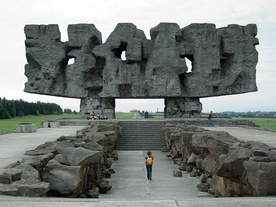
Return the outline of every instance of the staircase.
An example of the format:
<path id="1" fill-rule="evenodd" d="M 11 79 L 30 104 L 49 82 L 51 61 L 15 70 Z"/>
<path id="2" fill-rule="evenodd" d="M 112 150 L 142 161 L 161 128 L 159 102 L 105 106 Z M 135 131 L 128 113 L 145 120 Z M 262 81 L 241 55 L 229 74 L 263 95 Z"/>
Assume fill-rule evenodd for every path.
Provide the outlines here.
<path id="1" fill-rule="evenodd" d="M 165 139 L 164 135 L 162 131 L 162 128 L 164 124 L 164 121 L 153 120 L 147 121 L 149 120 L 129 120 L 119 121 L 119 124 L 122 128 L 122 135 L 117 144 L 117 150 L 157 150 L 161 149 L 161 147 L 165 146 Z"/>

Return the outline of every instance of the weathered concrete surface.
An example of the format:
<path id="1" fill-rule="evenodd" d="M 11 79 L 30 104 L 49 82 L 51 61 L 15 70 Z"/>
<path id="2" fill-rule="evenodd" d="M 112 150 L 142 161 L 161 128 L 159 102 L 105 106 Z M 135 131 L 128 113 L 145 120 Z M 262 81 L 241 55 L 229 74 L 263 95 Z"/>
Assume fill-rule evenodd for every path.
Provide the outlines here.
<path id="1" fill-rule="evenodd" d="M 217 95 L 225 95 L 256 91 L 255 68 L 258 59 L 255 47 L 258 43 L 257 34 L 257 27 L 254 23 L 245 26 L 231 25 L 219 29 L 213 24 L 191 24 L 181 29 L 176 23 L 161 23 L 150 30 L 151 40 L 147 39 L 144 32 L 131 23 L 119 23 L 106 41 L 102 45 L 101 34 L 93 24 L 77 24 L 68 26 L 69 41 L 65 43 L 60 41 L 60 34 L 58 25 L 26 25 L 24 30 L 26 35 L 26 54 L 28 63 L 24 71 L 28 79 L 24 90 L 28 92 L 79 98 L 89 97 L 94 98 L 122 98 L 195 97 L 205 97 Z M 193 64 L 192 72 L 187 72 L 186 58 L 190 59 Z M 126 60 L 121 59 L 121 53 L 126 51 Z M 68 59 L 75 59 L 74 63 L 68 65 Z"/>
<path id="2" fill-rule="evenodd" d="M 115 118 L 115 98 L 165 98 L 165 116 L 169 118 L 198 116 L 202 109 L 199 98 L 243 93 L 256 91 L 256 65 L 258 61 L 258 54 L 255 48 L 259 43 L 257 37 L 257 27 L 254 23 L 243 26 L 232 24 L 222 28 L 216 28 L 215 24 L 205 23 L 206 24 L 193 23 L 181 29 L 177 23 L 161 23 L 150 30 L 151 39 L 147 39 L 144 32 L 131 23 L 119 23 L 104 43 L 102 43 L 101 32 L 92 24 L 72 24 L 68 26 L 68 33 L 69 41 L 61 43 L 59 27 L 55 24 L 45 25 L 26 25 L 24 29 L 26 37 L 25 43 L 27 63 L 25 67 L 25 74 L 29 80 L 25 83 L 25 91 L 32 93 L 66 97 L 81 98 L 81 113 L 84 118 L 86 113 L 94 112 L 98 115 L 105 115 L 109 118 Z M 188 72 L 187 61 L 191 63 L 192 69 Z M 121 58 L 124 52 L 127 59 Z M 69 60 L 73 60 L 73 64 L 69 64 Z"/>

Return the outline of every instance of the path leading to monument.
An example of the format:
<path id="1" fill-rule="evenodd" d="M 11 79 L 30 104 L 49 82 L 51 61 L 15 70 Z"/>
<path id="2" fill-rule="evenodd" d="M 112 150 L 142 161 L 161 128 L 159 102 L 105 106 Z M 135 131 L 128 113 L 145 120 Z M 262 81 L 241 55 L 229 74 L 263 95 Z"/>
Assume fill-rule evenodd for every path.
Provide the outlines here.
<path id="1" fill-rule="evenodd" d="M 152 180 L 147 180 L 145 165 L 145 161 L 146 151 L 118 151 L 119 160 L 114 162 L 112 168 L 117 172 L 111 176 L 110 183 L 113 187 L 107 194 L 103 194 L 99 197 L 106 199 L 118 200 L 133 200 L 140 199 L 144 200 L 151 199 L 157 200 L 161 199 L 163 200 L 169 199 L 178 200 L 190 198 L 205 197 L 210 197 L 210 195 L 206 193 L 202 193 L 198 191 L 196 186 L 199 182 L 198 178 L 190 177 L 189 173 L 183 172 L 183 177 L 173 177 L 173 170 L 178 170 L 178 166 L 173 163 L 172 159 L 166 156 L 166 153 L 162 153 L 161 151 L 152 151 L 154 157 L 153 172 L 153 176 Z"/>

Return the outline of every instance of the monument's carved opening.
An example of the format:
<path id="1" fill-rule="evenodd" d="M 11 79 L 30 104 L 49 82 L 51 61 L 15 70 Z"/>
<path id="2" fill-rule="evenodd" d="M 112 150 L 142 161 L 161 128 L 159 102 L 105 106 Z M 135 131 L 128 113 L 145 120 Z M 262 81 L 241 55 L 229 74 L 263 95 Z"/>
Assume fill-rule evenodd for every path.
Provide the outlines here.
<path id="1" fill-rule="evenodd" d="M 126 51 L 123 51 L 121 55 L 121 58 L 124 62 L 126 59 Z"/>
<path id="2" fill-rule="evenodd" d="M 122 58 L 126 57 L 126 53 L 127 43 L 123 42 L 121 42 L 119 47 L 117 48 L 112 49 L 112 50 L 114 53 L 115 57 L 116 57 L 122 60 L 126 60 Z"/>
<path id="3" fill-rule="evenodd" d="M 75 59 L 76 58 L 72 57 L 68 59 L 68 65 L 71 65 L 75 63 Z"/>
<path id="4" fill-rule="evenodd" d="M 192 60 L 188 59 L 188 57 L 185 57 L 185 61 L 188 69 L 187 69 L 186 73 L 190 73 L 194 71 L 192 71 L 193 69 L 193 65 Z"/>

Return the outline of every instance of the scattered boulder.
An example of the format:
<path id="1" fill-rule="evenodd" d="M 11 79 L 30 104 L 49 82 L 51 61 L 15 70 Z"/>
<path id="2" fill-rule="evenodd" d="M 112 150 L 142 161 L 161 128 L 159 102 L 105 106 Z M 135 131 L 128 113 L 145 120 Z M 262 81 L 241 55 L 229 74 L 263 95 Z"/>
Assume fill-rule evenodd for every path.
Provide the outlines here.
<path id="1" fill-rule="evenodd" d="M 187 166 L 186 163 L 182 163 L 179 167 L 178 169 L 182 171 L 186 171 Z"/>
<path id="2" fill-rule="evenodd" d="M 16 186 L 3 184 L 0 183 L 0 194 L 2 195 L 13 196 L 17 196 L 18 194 L 18 188 Z"/>
<path id="3" fill-rule="evenodd" d="M 15 184 L 17 186 L 18 190 L 17 194 L 18 196 L 33 197 L 39 197 L 46 196 L 46 193 L 49 191 L 50 187 L 49 183 L 43 182 L 39 182 L 33 181 L 35 182 L 30 182 L 30 180 L 26 181 L 20 181 Z"/>
<path id="4" fill-rule="evenodd" d="M 6 168 L 8 169 L 0 170 L 1 175 L 3 171 L 5 173 L 3 174 L 9 175 L 11 179 L 12 183 L 13 182 L 20 180 L 22 175 L 22 170 L 13 168 Z"/>
<path id="5" fill-rule="evenodd" d="M 34 179 L 39 181 L 41 180 L 40 177 L 39 171 L 35 169 L 35 168 L 28 164 L 26 164 L 22 162 L 19 166 L 16 167 L 16 169 L 18 169 L 22 170 L 22 172 L 21 179 L 26 180 L 34 180 Z"/>
<path id="6" fill-rule="evenodd" d="M 11 184 L 12 180 L 11 175 L 5 173 L 1 173 L 3 174 L 0 174 L 0 183 L 5 184 Z"/>
<path id="7" fill-rule="evenodd" d="M 210 186 L 208 186 L 210 185 L 205 183 L 201 183 L 197 185 L 197 189 L 201 192 L 208 192 Z"/>
<path id="8" fill-rule="evenodd" d="M 182 177 L 182 171 L 173 171 L 173 176 L 176 177 Z"/>
<path id="9" fill-rule="evenodd" d="M 99 188 L 94 186 L 93 188 L 89 190 L 85 193 L 87 198 L 99 198 L 100 193 L 99 192 Z"/>
<path id="10" fill-rule="evenodd" d="M 109 181 L 106 179 L 101 179 L 101 181 L 100 181 L 98 186 L 99 188 L 99 192 L 102 193 L 107 193 L 112 187 L 113 186 L 109 185 Z"/>

